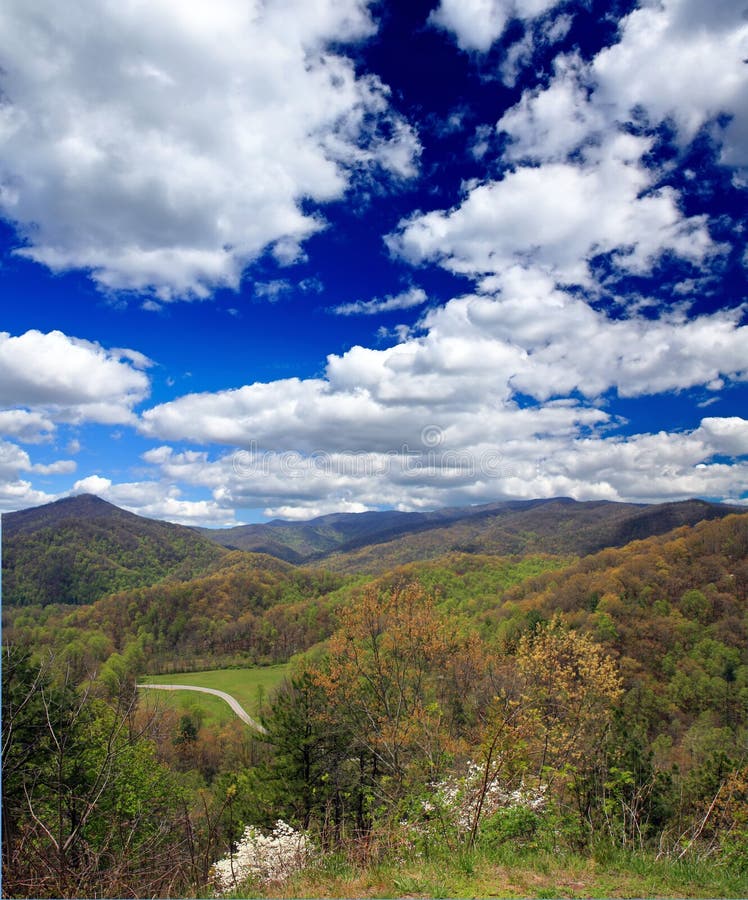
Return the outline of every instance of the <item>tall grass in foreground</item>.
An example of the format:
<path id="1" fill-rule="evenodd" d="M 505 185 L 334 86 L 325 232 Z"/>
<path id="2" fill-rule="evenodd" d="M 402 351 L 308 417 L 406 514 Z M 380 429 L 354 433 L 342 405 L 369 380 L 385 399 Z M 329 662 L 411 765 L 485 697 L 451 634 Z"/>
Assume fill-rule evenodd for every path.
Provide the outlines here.
<path id="1" fill-rule="evenodd" d="M 428 855 L 403 856 L 395 853 L 371 863 L 357 863 L 351 855 L 340 852 L 326 855 L 282 883 L 263 885 L 250 882 L 245 888 L 226 895 L 232 897 L 316 898 L 321 897 L 451 897 L 455 898 L 492 897 L 582 898 L 587 897 L 748 897 L 748 871 L 745 866 L 726 866 L 714 860 L 689 858 L 679 860 L 657 859 L 655 854 L 642 851 L 622 851 L 610 846 L 589 854 L 576 852 L 518 848 L 509 844 L 494 849 L 479 846 L 456 853 L 434 850 Z"/>

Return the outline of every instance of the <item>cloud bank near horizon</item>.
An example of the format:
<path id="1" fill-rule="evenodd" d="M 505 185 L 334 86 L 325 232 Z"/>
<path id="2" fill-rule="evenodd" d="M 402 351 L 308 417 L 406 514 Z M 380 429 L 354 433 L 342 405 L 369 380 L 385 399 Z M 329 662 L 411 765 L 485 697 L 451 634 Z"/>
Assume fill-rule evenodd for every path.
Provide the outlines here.
<path id="1" fill-rule="evenodd" d="M 613 41 L 585 59 L 577 49 L 558 51 L 546 76 L 526 80 L 517 101 L 485 123 L 464 125 L 465 143 L 486 167 L 481 178 L 466 178 L 450 204 L 410 210 L 380 239 L 408 275 L 391 291 L 321 307 L 338 323 L 412 314 L 411 323 L 379 328 L 380 342 L 355 340 L 328 357 L 316 376 L 258 380 L 248 372 L 231 388 L 172 393 L 169 399 L 151 402 L 153 362 L 136 349 L 110 348 L 57 331 L 0 334 L 0 507 L 11 509 L 60 495 L 39 481 L 93 491 L 127 508 L 184 522 L 233 523 L 238 509 L 291 518 L 388 506 L 415 509 L 509 498 L 571 496 L 578 499 L 669 500 L 698 496 L 745 502 L 748 491 L 748 421 L 741 415 L 698 414 L 748 380 L 746 297 L 737 292 L 707 312 L 702 300 L 730 266 L 748 266 L 745 207 L 716 212 L 692 202 L 699 173 L 688 168 L 697 145 L 738 192 L 748 185 L 748 20 L 728 1 L 668 0 L 640 6 L 621 19 Z M 21 253 L 53 269 L 83 268 L 106 291 L 134 293 L 154 308 L 179 298 L 210 298 L 221 286 L 237 288 L 246 267 L 267 251 L 289 266 L 321 227 L 324 204 L 365 204 L 366 194 L 405 179 L 417 182 L 421 123 L 398 114 L 388 87 L 344 50 L 373 37 L 378 27 L 364 2 L 244 5 L 222 0 L 204 14 L 161 0 L 144 12 L 84 4 L 78 16 L 40 15 L 14 0 L 0 14 L 0 45 L 15 46 L 23 29 L 39 52 L 7 58 L 6 88 L 10 102 L 0 108 L 0 138 L 5 150 L 0 192 L 3 214 L 28 240 Z M 427 22 L 479 67 L 513 29 L 525 35 L 503 53 L 518 79 L 538 48 L 554 47 L 571 26 L 575 9 L 541 0 L 442 0 Z M 76 428 L 116 428 L 133 441 L 129 466 L 81 470 L 72 450 Z M 664 428 L 625 420 L 620 401 L 689 397 L 693 412 L 688 426 Z M 436 270 L 459 276 L 466 288 L 440 300 L 425 287 Z M 292 279 L 269 278 L 255 284 L 254 295 L 276 299 L 292 289 Z M 32 461 L 33 448 L 60 444 L 60 454 L 44 463 Z M 108 54 L 110 78 L 89 78 L 101 55 Z"/>

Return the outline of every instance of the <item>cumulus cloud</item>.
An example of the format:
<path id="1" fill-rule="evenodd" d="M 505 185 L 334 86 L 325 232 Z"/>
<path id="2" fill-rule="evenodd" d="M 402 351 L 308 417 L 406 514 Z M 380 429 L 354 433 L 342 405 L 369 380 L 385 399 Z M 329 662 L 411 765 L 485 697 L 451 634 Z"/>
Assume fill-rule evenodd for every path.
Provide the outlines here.
<path id="1" fill-rule="evenodd" d="M 468 504 L 504 498 L 529 499 L 539 497 L 570 496 L 580 500 L 658 502 L 700 496 L 734 498 L 748 490 L 748 468 L 743 451 L 729 463 L 717 458 L 725 455 L 724 431 L 743 431 L 743 441 L 731 449 L 743 449 L 748 422 L 709 419 L 688 433 L 639 434 L 625 437 L 601 434 L 585 436 L 572 430 L 532 434 L 508 434 L 500 445 L 476 438 L 457 451 L 440 445 L 417 452 L 408 447 L 392 453 L 317 453 L 238 451 L 212 458 L 208 452 L 179 452 L 165 445 L 149 458 L 162 477 L 209 489 L 220 506 L 263 508 L 267 516 L 299 520 L 334 511 L 360 511 L 386 506 L 406 510 Z"/>
<path id="2" fill-rule="evenodd" d="M 389 248 L 414 264 L 432 260 L 455 272 L 479 279 L 520 263 L 540 267 L 565 283 L 591 284 L 589 261 L 599 254 L 611 253 L 620 270 L 644 275 L 665 252 L 696 262 L 719 250 L 711 239 L 704 216 L 687 217 L 680 211 L 678 193 L 669 187 L 653 188 L 654 174 L 640 159 L 651 147 L 651 139 L 625 134 L 613 134 L 602 145 L 587 148 L 582 163 L 552 161 L 540 166 L 521 166 L 507 172 L 500 180 L 470 185 L 462 204 L 451 210 L 417 214 L 401 223 L 398 232 L 388 238 Z"/>
<path id="3" fill-rule="evenodd" d="M 37 489 L 21 475 L 55 476 L 68 475 L 76 471 L 76 462 L 68 458 L 45 463 L 33 462 L 26 451 L 4 437 L 30 444 L 48 442 L 53 438 L 60 423 L 130 424 L 136 421 L 132 408 L 148 396 L 150 383 L 143 369 L 151 366 L 151 361 L 138 351 L 120 348 L 108 350 L 96 343 L 68 336 L 58 331 L 47 333 L 31 330 L 17 336 L 0 331 L 0 509 L 13 510 L 50 502 L 59 496 Z M 66 451 L 72 455 L 80 450 L 79 440 L 71 438 Z"/>
<path id="4" fill-rule="evenodd" d="M 732 416 L 734 417 L 710 418 L 704 418 L 696 434 L 718 453 L 732 457 L 737 457 L 748 454 L 748 420 Z"/>
<path id="5" fill-rule="evenodd" d="M 391 110 L 388 88 L 372 75 L 357 76 L 352 61 L 329 48 L 368 37 L 375 28 L 362 0 L 325 0 L 259 3 L 217 0 L 208 7 L 163 0 L 147 4 L 81 2 L 72 16 L 65 6 L 42 1 L 10 0 L 0 10 L 0 46 L 4 103 L 0 108 L 0 209 L 25 241 L 19 253 L 54 270 L 85 268 L 101 289 L 150 292 L 160 303 L 182 297 L 204 297 L 219 286 L 237 288 L 243 268 L 268 246 L 283 264 L 298 259 L 303 241 L 325 225 L 319 215 L 302 208 L 302 201 L 329 202 L 344 195 L 353 175 L 379 170 L 396 179 L 413 176 L 420 147 L 413 129 Z"/>
<path id="6" fill-rule="evenodd" d="M 306 520 L 333 513 L 359 513 L 368 511 L 370 508 L 359 502 L 354 502 L 343 499 L 339 500 L 332 499 L 325 502 L 302 506 L 290 506 L 268 507 L 263 510 L 263 514 L 271 519 L 280 519 L 293 521 Z"/>
<path id="7" fill-rule="evenodd" d="M 744 5 L 729 0 L 665 0 L 657 4 L 643 4 L 621 22 L 619 41 L 596 56 L 591 67 L 591 76 L 596 84 L 594 102 L 623 119 L 643 110 L 652 124 L 668 119 L 674 122 L 682 141 L 689 141 L 703 125 L 721 115 L 730 117 L 723 138 L 723 162 L 732 165 L 748 166 L 748 67 L 744 64 L 748 53 L 748 21 Z"/>
<path id="8" fill-rule="evenodd" d="M 504 156 L 510 161 L 563 162 L 576 149 L 589 142 L 599 140 L 605 129 L 611 125 L 609 111 L 590 101 L 591 75 L 588 68 L 577 55 L 557 57 L 554 63 L 554 76 L 547 86 L 524 92 L 519 102 L 504 113 L 495 127 L 511 139 Z"/>
<path id="9" fill-rule="evenodd" d="M 748 326 L 742 325 L 739 312 L 720 312 L 691 319 L 670 314 L 653 321 L 634 316 L 615 319 L 556 286 L 552 277 L 517 265 L 492 279 L 493 294 L 464 295 L 428 312 L 421 321 L 422 335 L 381 350 L 357 346 L 342 355 L 329 356 L 324 378 L 256 383 L 235 390 L 186 395 L 143 412 L 140 430 L 153 438 L 237 447 L 237 452 L 211 458 L 207 450 L 176 452 L 168 445 L 156 446 L 143 457 L 167 479 L 209 488 L 220 505 L 306 511 L 336 508 L 352 503 L 413 508 L 482 501 L 499 496 L 521 497 L 567 495 L 583 499 L 673 498 L 688 495 L 735 496 L 743 469 L 712 460 L 717 455 L 743 456 L 744 420 L 706 419 L 692 435 L 616 437 L 618 423 L 605 409 L 608 390 L 633 398 L 701 386 L 716 390 L 726 379 L 748 379 Z M 731 467 L 738 481 L 730 483 Z"/>
<path id="10" fill-rule="evenodd" d="M 132 408 L 149 394 L 150 382 L 142 369 L 149 361 L 142 354 L 127 350 L 107 350 L 96 343 L 68 336 L 57 330 L 47 333 L 31 330 L 16 337 L 0 331 L 0 406 L 11 407 L 0 414 L 0 431 L 6 426 L 8 434 L 30 434 L 38 439 L 51 431 L 51 421 L 81 422 L 88 421 L 109 424 L 129 423 L 134 420 Z"/>
<path id="11" fill-rule="evenodd" d="M 508 160 L 526 159 L 548 161 L 561 159 L 586 142 L 598 140 L 605 129 L 632 122 L 654 127 L 666 121 L 675 127 L 680 144 L 688 143 L 702 127 L 724 115 L 728 121 L 713 136 L 722 142 L 722 159 L 727 165 L 748 165 L 748 67 L 743 63 L 748 53 L 748 21 L 733 2 L 708 3 L 703 0 L 668 0 L 658 4 L 644 4 L 622 20 L 617 41 L 586 64 L 576 55 L 558 57 L 554 63 L 554 75 L 546 86 L 526 90 L 518 104 L 503 114 L 496 127 L 513 141 L 507 149 Z"/>
<path id="12" fill-rule="evenodd" d="M 592 399 L 612 388 L 622 397 L 639 397 L 699 386 L 721 387 L 720 375 L 744 381 L 748 376 L 748 327 L 741 324 L 742 310 L 724 311 L 691 319 L 667 313 L 655 320 L 636 316 L 612 319 L 580 299 L 556 288 L 548 277 L 516 267 L 491 280 L 503 292 L 495 298 L 477 297 L 454 302 L 450 327 L 469 335 L 474 329 L 506 346 L 521 345 L 525 356 L 510 380 L 512 387 L 541 401 L 553 396 L 567 396 L 577 391 Z"/>
<path id="13" fill-rule="evenodd" d="M 28 453 L 13 443 L 6 441 L 0 441 L 0 479 L 9 480 L 7 479 L 15 480 L 21 471 L 30 471 L 32 467 Z"/>
<path id="14" fill-rule="evenodd" d="M 425 291 L 420 288 L 415 287 L 396 295 L 389 295 L 384 298 L 376 298 L 366 301 L 357 301 L 338 305 L 329 309 L 332 313 L 345 316 L 356 315 L 372 315 L 387 312 L 412 308 L 424 304 L 428 299 Z"/>
<path id="15" fill-rule="evenodd" d="M 720 312 L 689 320 L 672 315 L 653 320 L 636 317 L 613 319 L 568 292 L 558 289 L 548 276 L 516 267 L 493 279 L 494 296 L 474 295 L 458 298 L 428 313 L 421 322 L 427 334 L 379 351 L 357 345 L 341 356 L 329 355 L 324 378 L 282 380 L 213 393 L 189 394 L 144 411 L 140 425 L 145 434 L 167 440 L 186 440 L 243 446 L 255 442 L 264 449 L 281 451 L 289 447 L 305 452 L 367 449 L 389 451 L 401 444 L 419 446 L 421 431 L 431 424 L 441 425 L 455 448 L 464 445 L 465 434 L 478 422 L 488 438 L 501 441 L 505 433 L 561 427 L 590 423 L 593 410 L 573 404 L 560 408 L 518 409 L 515 395 L 526 394 L 541 403 L 579 393 L 593 400 L 612 388 L 622 396 L 637 397 L 698 386 L 719 387 L 721 377 L 747 378 L 748 326 L 740 325 L 740 311 Z"/>
<path id="16" fill-rule="evenodd" d="M 147 481 L 124 483 L 113 483 L 111 479 L 95 474 L 79 480 L 73 485 L 72 493 L 92 493 L 122 508 L 140 515 L 186 525 L 204 525 L 231 526 L 239 524 L 235 518 L 232 511 L 221 507 L 213 500 L 193 500 L 183 499 L 181 490 L 175 485 L 154 481 Z"/>
<path id="17" fill-rule="evenodd" d="M 33 464 L 28 453 L 17 445 L 8 441 L 0 440 L 0 479 L 15 481 L 21 472 L 35 472 L 46 475 L 53 474 L 68 474 L 76 470 L 76 463 L 72 460 L 59 460 L 49 464 Z"/>
<path id="18" fill-rule="evenodd" d="M 675 256 L 702 266 L 728 247 L 713 243 L 706 216 L 686 216 L 680 192 L 667 185 L 667 169 L 652 163 L 656 139 L 646 132 L 668 121 L 683 146 L 708 124 L 714 140 L 721 142 L 723 162 L 736 166 L 748 164 L 748 21 L 737 5 L 726 0 L 715 5 L 704 0 L 666 0 L 657 4 L 644 4 L 621 21 L 617 40 L 587 63 L 575 54 L 557 57 L 549 83 L 525 91 L 519 102 L 501 116 L 495 128 L 505 140 L 502 159 L 505 168 L 500 179 L 467 183 L 462 201 L 452 209 L 417 213 L 404 220 L 388 241 L 390 249 L 415 265 L 430 261 L 479 281 L 515 265 L 540 268 L 561 282 L 598 287 L 589 261 L 608 253 L 619 274 L 648 275 L 663 257 Z M 507 13 L 503 4 L 481 3 L 471 19 L 487 42 L 501 32 Z M 484 129 L 478 145 L 483 155 L 491 145 Z M 441 5 L 436 17 L 447 16 L 448 4 Z M 486 24 L 492 15 L 497 24 L 493 30 Z"/>
<path id="19" fill-rule="evenodd" d="M 0 511 L 10 511 L 37 505 L 57 499 L 57 495 L 47 493 L 32 486 L 31 482 L 21 477 L 24 474 L 35 474 L 46 475 L 69 474 L 75 471 L 76 465 L 73 460 L 60 460 L 47 464 L 34 464 L 27 452 L 12 442 L 0 439 Z"/>
<path id="20" fill-rule="evenodd" d="M 748 166 L 748 68 L 744 65 L 748 54 L 748 20 L 742 5 L 731 0 L 664 0 L 657 3 L 642 3 L 621 21 L 616 42 L 601 51 L 587 68 L 596 113 L 621 122 L 644 115 L 652 126 L 666 120 L 674 123 L 683 142 L 689 141 L 703 125 L 725 115 L 722 159 L 728 165 Z M 554 0 L 442 0 L 430 17 L 431 23 L 452 32 L 461 49 L 486 52 L 503 33 L 510 19 L 519 19 L 529 24 L 558 5 Z M 569 29 L 569 15 L 557 13 L 544 28 L 527 28 L 524 39 L 511 47 L 503 64 L 505 82 L 513 84 L 517 66 L 528 62 L 535 44 L 555 41 Z M 586 98 L 576 97 L 579 102 L 575 109 L 568 108 L 569 95 L 558 85 L 557 80 L 541 93 L 540 105 L 565 128 L 578 129 Z"/>
<path id="21" fill-rule="evenodd" d="M 20 479 L 6 480 L 0 479 L 0 512 L 10 512 L 40 505 L 57 500 L 59 495 L 53 494 L 37 489 L 27 480 Z"/>
<path id="22" fill-rule="evenodd" d="M 11 437 L 26 443 L 38 443 L 49 440 L 56 427 L 55 423 L 46 415 L 40 412 L 21 409 L 6 409 L 0 411 L 0 435 Z"/>
<path id="23" fill-rule="evenodd" d="M 617 295 L 620 276 L 649 276 L 665 261 L 687 262 L 707 276 L 727 248 L 713 240 L 707 216 L 692 214 L 658 158 L 655 129 L 667 121 L 683 148 L 705 125 L 722 148 L 722 162 L 736 166 L 748 159 L 746 22 L 729 0 L 667 0 L 643 5 L 621 21 L 617 41 L 588 62 L 576 54 L 559 57 L 548 81 L 524 94 L 491 131 L 478 128 L 473 154 L 485 159 L 502 147 L 493 178 L 466 183 L 455 207 L 413 214 L 388 238 L 389 249 L 412 264 L 435 263 L 475 281 L 472 292 L 424 312 L 415 328 L 399 330 L 397 345 L 376 349 L 360 346 L 329 356 L 321 377 L 248 384 L 235 390 L 188 394 L 148 409 L 137 420 L 141 433 L 159 443 L 142 456 L 154 479 L 117 484 L 98 474 L 76 484 L 141 513 L 182 521 L 227 522 L 235 508 L 252 507 L 286 519 L 385 506 L 413 510 L 514 496 L 650 501 L 700 496 L 734 498 L 748 491 L 748 423 L 742 417 L 706 417 L 687 431 L 624 435 L 611 401 L 700 388 L 711 393 L 748 377 L 748 328 L 743 307 L 700 315 L 690 313 L 704 280 L 679 275 L 678 306 L 657 311 L 657 297 Z M 38 197 L 17 178 L 4 180 L 4 202 L 20 225 L 36 217 L 35 203 L 70 217 L 75 172 L 88 187 L 75 198 L 73 225 L 64 234 L 43 217 L 27 251 L 48 264 L 88 265 L 101 285 L 154 290 L 154 303 L 235 283 L 245 263 L 268 245 L 282 263 L 298 259 L 305 237 L 324 225 L 301 197 L 321 203 L 342 196 L 353 175 L 381 164 L 401 178 L 412 173 L 418 144 L 405 123 L 393 118 L 386 89 L 328 49 L 332 38 L 355 39 L 373 28 L 362 4 L 318 1 L 283 21 L 275 0 L 237 20 L 233 4 L 219 2 L 207 30 L 193 23 L 194 9 L 174 6 L 174 27 L 161 48 L 140 31 L 164 12 L 161 0 L 134 26 L 126 6 L 108 13 L 101 39 L 82 41 L 83 13 L 61 29 L 55 52 L 37 53 L 34 62 L 10 58 L 8 81 L 23 88 L 0 113 L 0 134 L 13 151 L 41 121 L 61 138 L 50 158 L 49 133 L 41 134 L 24 172 L 55 176 L 37 179 Z M 60 336 L 26 353 L 27 361 L 69 343 L 81 364 L 75 378 L 59 361 L 37 377 L 0 352 L 0 382 L 25 413 L 0 419 L 18 440 L 44 440 L 55 421 L 134 422 L 132 411 L 148 392 L 147 359 Z M 503 63 L 505 81 L 533 54 L 535 40 L 556 41 L 569 25 L 568 15 L 553 29 L 545 0 L 442 0 L 430 21 L 454 32 L 463 50 L 486 50 L 513 18 L 525 21 L 525 39 Z M 331 310 L 339 315 L 365 315 L 421 306 L 427 295 L 415 287 L 400 294 L 343 304 Z M 96 47 L 109 46 L 115 33 L 123 34 L 101 84 L 83 78 Z M 123 162 L 112 166 L 105 110 L 145 145 L 139 157 L 127 134 L 114 145 Z M 189 97 L 195 58 L 203 65 L 193 107 L 163 115 L 175 90 Z M 52 108 L 56 78 L 67 90 L 74 76 L 79 109 Z M 272 300 L 292 282 L 278 279 L 257 286 L 257 293 Z M 9 449 L 9 480 L 35 468 Z M 145 79 L 150 87 L 121 96 L 122 79 Z M 211 493 L 212 500 L 185 500 L 176 484 Z M 48 27 L 29 27 L 29 40 L 50 47 Z M 263 38 L 260 55 L 243 61 L 249 36 Z M 117 211 L 103 232 L 91 211 Z M 603 296 L 617 302 L 615 316 L 594 301 Z M 143 50 L 135 63 L 128 53 L 135 34 Z M 14 8 L 1 22 L 20 23 L 26 13 Z M 217 449 L 177 449 L 185 441 Z M 662 79 L 660 65 L 677 75 Z"/>
<path id="24" fill-rule="evenodd" d="M 508 23 L 513 19 L 528 21 L 535 19 L 559 4 L 557 0 L 440 0 L 439 6 L 429 15 L 429 23 L 452 33 L 459 47 L 464 50 L 486 52 L 503 33 Z"/>

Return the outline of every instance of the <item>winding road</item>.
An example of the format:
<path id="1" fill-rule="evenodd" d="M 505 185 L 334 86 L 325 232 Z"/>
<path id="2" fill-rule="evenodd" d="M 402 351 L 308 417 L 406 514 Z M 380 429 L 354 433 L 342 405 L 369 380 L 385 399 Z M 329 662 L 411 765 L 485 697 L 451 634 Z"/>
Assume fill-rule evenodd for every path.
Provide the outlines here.
<path id="1" fill-rule="evenodd" d="M 137 684 L 136 687 L 140 689 L 151 689 L 175 691 L 180 690 L 185 690 L 196 691 L 217 696 L 226 702 L 237 716 L 248 725 L 262 734 L 267 734 L 267 730 L 259 723 L 251 717 L 234 697 L 222 691 L 207 687 L 179 684 Z"/>

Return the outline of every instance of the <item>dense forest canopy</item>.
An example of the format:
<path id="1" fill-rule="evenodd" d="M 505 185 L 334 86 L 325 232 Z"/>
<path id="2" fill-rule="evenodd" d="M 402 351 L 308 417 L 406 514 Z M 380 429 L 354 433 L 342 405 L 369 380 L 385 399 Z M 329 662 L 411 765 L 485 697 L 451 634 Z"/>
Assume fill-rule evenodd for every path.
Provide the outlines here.
<path id="1" fill-rule="evenodd" d="M 3 537 L 2 568 L 4 603 L 15 605 L 26 605 L 55 603 L 88 604 L 116 590 L 153 584 L 164 579 L 187 579 L 206 571 L 224 555 L 225 551 L 201 537 L 190 528 L 152 520 L 124 511 L 92 495 L 81 495 L 29 510 L 2 515 Z"/>
<path id="2" fill-rule="evenodd" d="M 429 859 L 442 848 L 488 861 L 508 853 L 600 853 L 603 846 L 629 853 L 658 853 L 663 860 L 710 859 L 732 878 L 745 871 L 748 803 L 748 515 L 731 515 L 587 555 L 487 555 L 459 552 L 394 568 L 380 575 L 344 575 L 295 566 L 267 555 L 225 550 L 193 577 L 171 575 L 85 603 L 28 604 L 4 608 L 3 713 L 3 862 L 5 887 L 14 896 L 79 896 L 83 893 L 169 895 L 231 887 L 237 873 L 260 891 L 273 853 L 289 846 L 303 863 L 311 853 L 341 854 L 361 865 L 388 858 L 394 846 Z M 205 718 L 197 703 L 186 710 L 142 703 L 134 686 L 142 673 L 290 661 L 290 676 L 260 711 L 267 735 L 254 734 L 237 720 L 221 724 Z"/>

